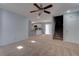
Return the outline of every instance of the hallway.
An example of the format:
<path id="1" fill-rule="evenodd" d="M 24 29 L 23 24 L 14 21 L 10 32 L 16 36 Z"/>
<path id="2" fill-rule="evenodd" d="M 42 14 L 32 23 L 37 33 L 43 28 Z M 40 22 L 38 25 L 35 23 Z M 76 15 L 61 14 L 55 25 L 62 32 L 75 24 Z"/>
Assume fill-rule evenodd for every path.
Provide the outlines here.
<path id="1" fill-rule="evenodd" d="M 1 47 L 0 48 L 0 55 L 11 56 L 79 56 L 79 44 L 69 43 L 70 42 L 65 42 L 58 40 L 54 40 L 51 38 L 49 37 L 52 35 L 37 35 L 39 36 L 35 36 L 31 37 L 28 39 L 21 41 L 19 41 L 19 42 L 8 45 Z M 23 48 L 21 49 L 17 49 L 18 46 L 22 46 L 19 48 Z"/>

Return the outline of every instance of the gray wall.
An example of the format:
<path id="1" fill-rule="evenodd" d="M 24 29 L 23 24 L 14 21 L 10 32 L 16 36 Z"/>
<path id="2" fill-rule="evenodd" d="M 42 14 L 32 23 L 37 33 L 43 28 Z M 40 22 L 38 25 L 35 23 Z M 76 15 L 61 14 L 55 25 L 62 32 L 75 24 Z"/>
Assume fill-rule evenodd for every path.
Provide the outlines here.
<path id="1" fill-rule="evenodd" d="M 1 16 L 2 13 L 0 9 L 0 42 L 1 44 L 2 32 L 2 19 L 1 21 L 2 14 Z"/>
<path id="2" fill-rule="evenodd" d="M 28 19 L 25 17 L 20 15 L 18 15 L 14 13 L 5 10 L 0 10 L 0 12 L 2 12 L 2 14 L 0 14 L 0 16 L 2 15 L 2 17 L 0 17 L 0 18 L 2 18 L 2 19 L 0 19 L 0 21 L 3 21 L 0 23 L 1 24 L 0 27 L 2 29 L 2 34 L 0 35 L 3 38 L 0 38 L 0 41 L 1 41 L 0 45 L 6 45 L 7 44 L 13 43 L 18 41 L 20 41 L 25 39 L 28 38 L 28 36 L 29 34 L 28 34 L 29 31 L 28 30 L 29 27 L 28 27 L 28 24 L 29 22 L 28 22 Z M 1 23 L 2 23 L 2 24 Z M 2 28 L 1 27 L 2 27 Z M 0 30 L 1 31 L 1 30 Z M 2 35 L 2 36 L 1 35 Z"/>
<path id="3" fill-rule="evenodd" d="M 54 37 L 55 27 L 55 23 L 53 18 L 52 23 L 52 34 Z"/>
<path id="4" fill-rule="evenodd" d="M 71 12 L 73 13 L 64 14 L 64 36 L 63 34 L 64 38 L 64 41 L 72 42 L 77 43 L 79 43 L 79 12 Z"/>

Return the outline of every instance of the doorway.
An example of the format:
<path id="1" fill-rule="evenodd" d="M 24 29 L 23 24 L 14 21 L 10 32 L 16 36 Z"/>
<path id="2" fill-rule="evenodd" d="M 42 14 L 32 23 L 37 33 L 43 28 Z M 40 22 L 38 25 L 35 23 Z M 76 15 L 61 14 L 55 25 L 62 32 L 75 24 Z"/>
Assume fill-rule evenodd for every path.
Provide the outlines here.
<path id="1" fill-rule="evenodd" d="M 63 15 L 59 15 L 61 16 L 55 16 L 54 18 L 55 26 L 55 30 L 53 39 L 62 40 L 63 40 Z"/>

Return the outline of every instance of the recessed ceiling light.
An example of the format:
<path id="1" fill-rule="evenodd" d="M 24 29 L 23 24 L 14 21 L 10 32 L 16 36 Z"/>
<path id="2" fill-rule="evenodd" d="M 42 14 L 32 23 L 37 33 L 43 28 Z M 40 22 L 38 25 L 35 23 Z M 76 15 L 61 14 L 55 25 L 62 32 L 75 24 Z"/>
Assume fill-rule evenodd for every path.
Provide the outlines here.
<path id="1" fill-rule="evenodd" d="M 31 43 L 36 43 L 36 41 L 32 40 Z"/>
<path id="2" fill-rule="evenodd" d="M 17 46 L 17 50 L 18 48 L 19 50 L 24 48 L 22 47 L 24 46 Z"/>
<path id="3" fill-rule="evenodd" d="M 67 13 L 70 13 L 72 11 L 68 10 L 67 9 Z"/>

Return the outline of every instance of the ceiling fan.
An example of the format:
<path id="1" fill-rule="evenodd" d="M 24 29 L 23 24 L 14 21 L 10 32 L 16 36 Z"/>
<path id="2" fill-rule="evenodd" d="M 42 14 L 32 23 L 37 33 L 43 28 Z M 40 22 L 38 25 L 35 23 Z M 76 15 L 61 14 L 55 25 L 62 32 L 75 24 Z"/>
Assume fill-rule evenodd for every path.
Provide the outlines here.
<path id="1" fill-rule="evenodd" d="M 52 12 L 45 10 L 52 7 L 54 5 L 51 4 L 44 7 L 43 6 L 42 4 L 39 5 L 35 3 L 33 5 L 39 9 L 32 11 L 29 12 L 32 13 L 40 11 L 43 11 L 45 13 L 50 14 Z M 40 16 L 42 13 L 43 12 L 40 12 L 38 15 Z"/>

